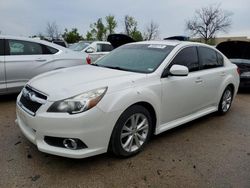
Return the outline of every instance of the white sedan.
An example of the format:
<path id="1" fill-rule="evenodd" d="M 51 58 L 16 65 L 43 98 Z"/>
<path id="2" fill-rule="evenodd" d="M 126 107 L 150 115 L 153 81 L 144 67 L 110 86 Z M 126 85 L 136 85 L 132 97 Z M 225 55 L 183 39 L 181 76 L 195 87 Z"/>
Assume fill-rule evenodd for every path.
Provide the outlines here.
<path id="1" fill-rule="evenodd" d="M 203 44 L 187 42 L 167 41 L 160 41 L 156 42 L 142 42 L 126 44 L 116 49 L 92 65 L 87 65 L 49 72 L 31 79 L 17 98 L 17 122 L 23 134 L 43 152 L 73 158 L 83 158 L 111 151 L 117 155 L 126 157 L 134 155 L 141 151 L 148 141 L 151 135 L 155 135 L 190 121 L 217 111 L 221 114 L 225 114 L 230 108 L 239 86 L 239 76 L 236 65 L 232 64 L 225 56 L 214 48 Z"/>
<path id="2" fill-rule="evenodd" d="M 96 60 L 102 57 L 107 54 L 111 51 L 113 50 L 113 49 L 112 45 L 108 42 L 104 41 L 80 41 L 69 48 L 72 49 L 74 51 L 86 53 L 88 54 L 88 56 L 86 60 L 88 64 L 94 63 Z"/>

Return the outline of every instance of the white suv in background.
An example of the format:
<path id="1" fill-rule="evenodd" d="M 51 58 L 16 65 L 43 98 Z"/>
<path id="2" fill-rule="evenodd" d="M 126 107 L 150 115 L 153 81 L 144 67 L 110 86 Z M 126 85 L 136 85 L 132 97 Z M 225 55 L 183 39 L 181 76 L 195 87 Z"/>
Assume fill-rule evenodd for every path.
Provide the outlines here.
<path id="1" fill-rule="evenodd" d="M 78 53 L 58 45 L 45 41 L 38 39 L 25 38 L 21 37 L 5 36 L 0 36 L 0 94 L 4 94 L 8 93 L 19 92 L 28 80 L 37 75 L 51 70 L 85 64 L 87 55 L 86 53 Z"/>
<path id="2" fill-rule="evenodd" d="M 89 54 L 89 57 L 88 62 L 89 64 L 94 62 L 101 57 L 107 54 L 111 51 L 113 50 L 113 49 L 112 45 L 108 42 L 102 41 L 80 41 L 80 42 L 76 44 L 69 48 L 75 51 L 84 52 Z"/>

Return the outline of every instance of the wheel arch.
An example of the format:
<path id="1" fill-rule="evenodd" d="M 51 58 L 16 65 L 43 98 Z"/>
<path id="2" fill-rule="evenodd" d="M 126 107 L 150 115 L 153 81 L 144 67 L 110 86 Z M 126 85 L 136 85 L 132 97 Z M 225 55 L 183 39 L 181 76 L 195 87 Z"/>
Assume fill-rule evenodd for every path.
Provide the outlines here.
<path id="1" fill-rule="evenodd" d="M 154 134 L 156 128 L 157 118 L 156 112 L 153 106 L 153 105 L 150 104 L 150 103 L 143 101 L 139 101 L 141 102 L 137 102 L 128 107 L 126 110 L 132 106 L 137 105 L 144 107 L 146 109 L 147 109 L 151 116 L 152 120 L 153 127 L 152 128 L 152 134 Z"/>
<path id="2" fill-rule="evenodd" d="M 234 97 L 236 93 L 235 92 L 235 87 L 233 83 L 229 83 L 231 84 L 228 84 L 224 90 L 228 87 L 230 87 L 232 89 L 233 95 Z"/>

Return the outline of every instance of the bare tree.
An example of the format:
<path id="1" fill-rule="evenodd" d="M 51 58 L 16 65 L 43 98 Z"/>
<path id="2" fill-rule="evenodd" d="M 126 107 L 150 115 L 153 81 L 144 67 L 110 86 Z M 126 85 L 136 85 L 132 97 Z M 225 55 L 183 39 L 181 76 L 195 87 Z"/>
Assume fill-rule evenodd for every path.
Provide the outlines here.
<path id="1" fill-rule="evenodd" d="M 217 33 L 221 31 L 223 32 L 227 32 L 230 27 L 232 23 L 231 19 L 232 13 L 221 9 L 219 5 L 209 5 L 211 6 L 201 8 L 201 9 L 195 11 L 195 13 L 194 18 L 187 21 L 186 24 L 186 30 L 190 31 L 191 35 L 200 37 L 205 40 L 203 41 L 207 44 L 210 39 L 214 38 Z"/>
<path id="2" fill-rule="evenodd" d="M 51 38 L 59 38 L 60 34 L 59 32 L 58 25 L 57 26 L 56 22 L 51 22 L 53 23 L 48 22 L 47 24 L 46 31 L 47 36 Z"/>
<path id="3" fill-rule="evenodd" d="M 159 25 L 156 23 L 152 21 L 146 26 L 146 27 L 145 31 L 143 35 L 144 40 L 153 40 L 159 37 Z"/>

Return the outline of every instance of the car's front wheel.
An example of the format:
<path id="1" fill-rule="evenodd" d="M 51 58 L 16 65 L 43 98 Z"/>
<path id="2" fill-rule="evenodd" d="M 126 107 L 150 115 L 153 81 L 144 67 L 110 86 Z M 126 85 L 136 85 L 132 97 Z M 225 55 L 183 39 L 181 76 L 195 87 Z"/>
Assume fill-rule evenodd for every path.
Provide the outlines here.
<path id="1" fill-rule="evenodd" d="M 224 115 L 226 113 L 227 113 L 231 106 L 233 98 L 233 90 L 229 85 L 224 91 L 220 101 L 218 110 L 219 114 Z"/>
<path id="2" fill-rule="evenodd" d="M 141 151 L 144 146 L 148 141 L 150 137 L 152 130 L 152 120 L 149 113 L 147 109 L 142 106 L 137 105 L 133 105 L 122 113 L 115 126 L 111 137 L 110 143 L 110 147 L 109 149 L 115 154 L 119 156 L 128 157 L 136 154 Z"/>

